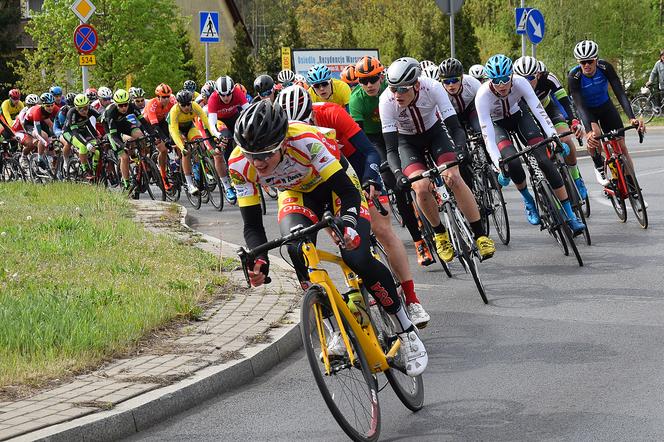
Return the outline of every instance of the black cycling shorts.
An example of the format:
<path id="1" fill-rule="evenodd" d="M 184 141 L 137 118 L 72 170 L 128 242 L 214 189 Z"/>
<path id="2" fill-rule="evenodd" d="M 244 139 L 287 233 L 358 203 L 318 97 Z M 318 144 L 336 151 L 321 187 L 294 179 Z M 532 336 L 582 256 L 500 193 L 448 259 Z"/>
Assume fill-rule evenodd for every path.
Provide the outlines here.
<path id="1" fill-rule="evenodd" d="M 586 108 L 590 121 L 599 124 L 603 132 L 608 132 L 612 130 L 619 129 L 624 127 L 622 120 L 616 108 L 610 100 L 607 100 L 607 102 L 597 107 L 589 108 L 591 107 Z M 590 131 L 590 128 L 586 129 Z"/>
<path id="2" fill-rule="evenodd" d="M 399 155 L 401 159 L 404 175 L 409 176 L 413 173 L 423 171 L 427 169 L 425 156 L 428 151 L 432 156 L 437 166 L 457 160 L 456 159 L 457 151 L 447 131 L 443 126 L 439 120 L 430 129 L 420 134 L 412 135 L 398 134 L 399 151 Z"/>

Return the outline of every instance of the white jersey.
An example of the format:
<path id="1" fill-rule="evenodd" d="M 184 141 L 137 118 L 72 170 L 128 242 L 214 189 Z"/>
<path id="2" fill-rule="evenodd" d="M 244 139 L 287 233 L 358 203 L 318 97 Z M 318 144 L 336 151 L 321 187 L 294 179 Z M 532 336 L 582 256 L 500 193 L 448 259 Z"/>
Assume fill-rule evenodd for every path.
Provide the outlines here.
<path id="1" fill-rule="evenodd" d="M 449 98 L 457 114 L 463 113 L 467 108 L 473 104 L 477 93 L 482 85 L 477 79 L 469 75 L 463 75 L 461 87 L 455 96 L 446 91 Z"/>
<path id="2" fill-rule="evenodd" d="M 379 102 L 379 110 L 383 133 L 398 132 L 402 134 L 413 135 L 422 133 L 431 128 L 438 121 L 457 114 L 454 109 L 441 83 L 426 77 L 419 77 L 420 88 L 416 95 L 414 102 L 405 107 L 400 107 L 389 87 L 381 94 Z"/>
<path id="3" fill-rule="evenodd" d="M 512 79 L 512 85 L 510 91 L 505 97 L 499 96 L 494 92 L 490 81 L 483 83 L 474 99 L 480 125 L 487 149 L 496 167 L 498 167 L 501 156 L 496 143 L 493 122 L 507 118 L 520 112 L 519 102 L 524 99 L 532 113 L 537 119 L 548 137 L 555 135 L 556 131 L 551 121 L 530 84 L 525 78 L 515 75 Z"/>

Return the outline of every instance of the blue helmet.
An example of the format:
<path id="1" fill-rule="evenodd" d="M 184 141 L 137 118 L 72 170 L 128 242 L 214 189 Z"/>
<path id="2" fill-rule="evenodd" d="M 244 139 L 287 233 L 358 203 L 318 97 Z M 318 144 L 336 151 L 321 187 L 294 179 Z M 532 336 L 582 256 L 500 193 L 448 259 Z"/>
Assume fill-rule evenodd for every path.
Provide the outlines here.
<path id="1" fill-rule="evenodd" d="M 49 91 L 51 94 L 56 95 L 62 95 L 63 92 L 61 87 L 59 86 L 52 86 Z"/>
<path id="2" fill-rule="evenodd" d="M 513 73 L 513 63 L 511 59 L 506 56 L 502 54 L 498 54 L 489 58 L 485 66 L 485 73 L 487 78 L 492 79 L 509 76 Z"/>
<path id="3" fill-rule="evenodd" d="M 319 83 L 330 80 L 331 76 L 332 76 L 331 72 L 327 66 L 320 64 L 318 64 L 313 66 L 308 70 L 307 75 L 307 82 L 311 85 Z"/>
<path id="4" fill-rule="evenodd" d="M 55 100 L 54 96 L 50 93 L 48 92 L 41 94 L 40 99 L 41 103 L 44 105 L 54 104 Z"/>

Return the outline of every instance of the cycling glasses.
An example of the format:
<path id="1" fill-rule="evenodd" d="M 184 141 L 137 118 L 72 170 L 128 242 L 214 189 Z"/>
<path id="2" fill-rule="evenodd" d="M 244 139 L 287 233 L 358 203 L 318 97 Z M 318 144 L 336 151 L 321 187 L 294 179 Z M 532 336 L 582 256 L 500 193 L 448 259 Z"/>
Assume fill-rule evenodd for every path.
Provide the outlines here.
<path id="1" fill-rule="evenodd" d="M 522 77 L 529 81 L 531 81 L 535 79 L 537 77 L 534 75 L 530 75 Z"/>
<path id="2" fill-rule="evenodd" d="M 261 92 L 259 94 L 260 97 L 268 97 L 271 93 L 272 95 L 273 89 L 269 89 L 269 90 Z"/>
<path id="3" fill-rule="evenodd" d="M 160 100 L 161 99 L 170 99 L 170 95 L 165 95 L 161 96 L 158 96 Z"/>
<path id="4" fill-rule="evenodd" d="M 596 60 L 594 59 L 591 59 L 587 60 L 581 60 L 577 61 L 582 65 L 586 65 L 591 64 Z"/>
<path id="5" fill-rule="evenodd" d="M 76 106 L 76 109 L 81 112 L 86 111 L 88 111 L 90 106 L 88 105 L 84 105 L 86 106 L 80 106 L 82 107 Z"/>
<path id="6" fill-rule="evenodd" d="M 129 106 L 129 103 L 120 103 L 122 104 L 117 104 L 117 107 L 120 108 L 124 108 Z"/>
<path id="7" fill-rule="evenodd" d="M 272 146 L 268 147 L 269 148 L 260 152 L 251 152 L 244 150 L 246 149 L 240 148 L 243 154 L 247 160 L 253 161 L 254 160 L 266 161 L 272 157 L 276 153 L 281 150 L 282 141 Z"/>
<path id="8" fill-rule="evenodd" d="M 316 89 L 320 89 L 328 87 L 330 84 L 329 80 L 324 82 L 318 83 L 312 85 L 313 88 Z"/>
<path id="9" fill-rule="evenodd" d="M 452 77 L 450 78 L 445 78 L 441 81 L 446 85 L 449 85 L 459 83 L 457 82 L 461 81 L 461 77 Z"/>
<path id="10" fill-rule="evenodd" d="M 413 85 L 409 85 L 411 86 L 390 86 L 389 88 L 392 93 L 397 93 L 402 94 L 406 93 L 415 86 Z"/>
<path id="11" fill-rule="evenodd" d="M 359 83 L 363 85 L 373 84 L 380 80 L 380 76 L 373 76 L 369 77 L 363 77 L 358 79 Z"/>
<path id="12" fill-rule="evenodd" d="M 504 76 L 493 78 L 492 77 L 491 82 L 495 85 L 500 85 L 509 83 L 511 80 L 511 75 L 507 75 L 509 76 Z"/>
<path id="13" fill-rule="evenodd" d="M 145 101 L 145 99 L 143 98 L 139 98 L 141 99 L 134 99 L 134 102 L 137 103 L 144 103 Z"/>

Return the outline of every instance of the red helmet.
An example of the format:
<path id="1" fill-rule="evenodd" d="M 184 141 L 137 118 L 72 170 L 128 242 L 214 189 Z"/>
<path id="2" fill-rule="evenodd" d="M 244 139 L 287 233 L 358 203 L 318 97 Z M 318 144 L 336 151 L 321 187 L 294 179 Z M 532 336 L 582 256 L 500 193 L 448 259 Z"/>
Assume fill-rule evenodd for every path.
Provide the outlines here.
<path id="1" fill-rule="evenodd" d="M 15 88 L 16 89 L 11 89 L 9 92 L 9 98 L 10 98 L 15 101 L 16 101 L 20 100 L 21 96 L 20 90 Z"/>
<path id="2" fill-rule="evenodd" d="M 158 96 L 168 96 L 172 95 L 173 92 L 170 86 L 164 83 L 162 83 L 157 86 L 155 90 L 155 94 Z"/>

